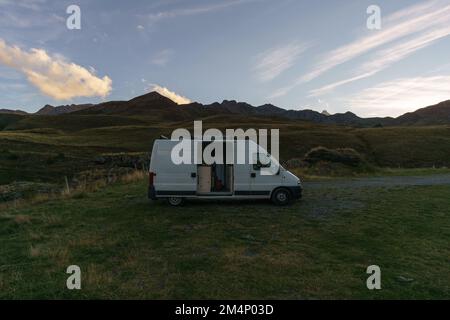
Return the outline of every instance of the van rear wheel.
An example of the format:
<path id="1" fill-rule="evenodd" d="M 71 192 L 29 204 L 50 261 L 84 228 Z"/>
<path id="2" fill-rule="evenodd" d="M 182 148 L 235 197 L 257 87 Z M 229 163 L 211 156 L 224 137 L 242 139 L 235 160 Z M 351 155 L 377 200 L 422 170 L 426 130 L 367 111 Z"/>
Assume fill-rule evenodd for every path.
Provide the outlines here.
<path id="1" fill-rule="evenodd" d="M 184 204 L 185 200 L 184 198 L 178 197 L 169 197 L 168 199 L 167 197 L 167 202 L 172 206 L 180 206 Z"/>
<path id="2" fill-rule="evenodd" d="M 280 188 L 280 189 L 275 190 L 273 194 L 271 199 L 274 204 L 280 206 L 284 206 L 290 204 L 292 200 L 292 196 L 289 190 L 288 190 L 284 188 Z"/>

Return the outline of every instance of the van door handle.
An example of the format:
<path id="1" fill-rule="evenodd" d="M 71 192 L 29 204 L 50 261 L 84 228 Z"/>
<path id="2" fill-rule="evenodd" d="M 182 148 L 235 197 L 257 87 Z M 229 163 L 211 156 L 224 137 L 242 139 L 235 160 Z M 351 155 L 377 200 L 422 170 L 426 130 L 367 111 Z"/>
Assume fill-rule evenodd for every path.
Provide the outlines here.
<path id="1" fill-rule="evenodd" d="M 251 176 L 253 178 L 257 177 L 256 176 L 256 173 L 251 173 L 250 177 Z"/>
<path id="2" fill-rule="evenodd" d="M 196 178 L 196 176 L 197 176 L 195 172 L 192 172 L 191 174 L 191 178 Z"/>

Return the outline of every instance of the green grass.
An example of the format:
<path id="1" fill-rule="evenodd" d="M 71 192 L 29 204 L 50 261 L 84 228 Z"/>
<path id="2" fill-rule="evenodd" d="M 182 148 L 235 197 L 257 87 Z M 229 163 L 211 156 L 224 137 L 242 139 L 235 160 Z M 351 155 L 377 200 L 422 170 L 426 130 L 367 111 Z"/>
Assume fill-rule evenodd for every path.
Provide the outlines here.
<path id="1" fill-rule="evenodd" d="M 450 295 L 450 275 L 448 271 L 450 228 L 450 188 L 443 186 L 384 189 L 336 189 L 331 187 L 306 190 L 303 200 L 290 207 L 280 208 L 265 202 L 192 202 L 181 208 L 172 208 L 162 202 L 152 203 L 147 200 L 145 182 L 128 184 L 117 184 L 93 193 L 78 195 L 72 198 L 4 210 L 0 214 L 0 298 L 72 298 L 201 299 L 205 298 L 228 299 L 258 298 L 295 299 L 347 299 L 351 298 L 374 299 L 388 298 L 403 299 L 447 299 Z M 65 288 L 67 265 L 78 264 L 82 270 L 82 291 L 70 291 Z M 366 267 L 373 264 L 380 265 L 382 272 L 382 291 L 369 291 L 366 287 Z M 411 282 L 401 282 L 399 276 L 415 279 Z"/>
<path id="2" fill-rule="evenodd" d="M 153 140 L 162 134 L 169 136 L 175 128 L 192 128 L 193 121 L 175 122 L 163 122 L 145 116 L 139 117 L 96 115 L 68 115 L 57 116 L 30 116 L 0 115 L 0 156 L 0 184 L 7 184 L 16 181 L 31 181 L 61 183 L 65 176 L 72 176 L 80 171 L 92 169 L 94 158 L 103 153 L 119 153 L 150 152 Z M 280 128 L 280 157 L 282 162 L 294 158 L 303 158 L 306 152 L 319 145 L 329 148 L 354 148 L 374 167 L 426 168 L 450 166 L 450 126 L 418 127 L 359 128 L 319 125 L 296 121 L 265 118 L 244 118 L 232 115 L 224 117 L 207 117 L 202 125 L 204 129 L 214 127 L 223 130 L 230 127 Z M 61 153 L 66 155 L 65 162 L 49 163 L 48 158 Z M 19 155 L 19 159 L 15 161 L 2 153 Z M 349 175 L 353 175 L 353 170 L 347 170 Z"/>

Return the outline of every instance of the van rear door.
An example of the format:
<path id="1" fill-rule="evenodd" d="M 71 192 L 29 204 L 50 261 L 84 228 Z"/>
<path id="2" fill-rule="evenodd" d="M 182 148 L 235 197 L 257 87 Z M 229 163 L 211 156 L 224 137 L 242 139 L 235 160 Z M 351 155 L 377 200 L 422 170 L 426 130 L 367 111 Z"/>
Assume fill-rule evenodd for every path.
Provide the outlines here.
<path id="1" fill-rule="evenodd" d="M 157 196 L 188 196 L 196 194 L 197 186 L 197 166 L 195 163 L 187 164 L 175 164 L 171 158 L 171 154 L 172 148 L 178 143 L 175 141 L 166 140 L 161 142 L 156 151 L 156 157 L 151 160 L 156 162 L 154 166 L 155 174 L 154 184 Z"/>

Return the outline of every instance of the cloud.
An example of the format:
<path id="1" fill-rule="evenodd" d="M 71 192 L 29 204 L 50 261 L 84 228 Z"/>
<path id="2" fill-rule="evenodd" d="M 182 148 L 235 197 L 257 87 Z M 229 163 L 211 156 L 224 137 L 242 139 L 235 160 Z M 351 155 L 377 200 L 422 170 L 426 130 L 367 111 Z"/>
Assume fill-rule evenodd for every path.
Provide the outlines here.
<path id="1" fill-rule="evenodd" d="M 450 22 L 450 5 L 442 6 L 445 1 L 427 1 L 427 3 L 415 5 L 403 9 L 392 14 L 385 19 L 384 26 L 382 30 L 359 38 L 350 43 L 337 48 L 323 55 L 319 62 L 315 64 L 310 72 L 298 78 L 291 84 L 283 88 L 277 90 L 271 97 L 276 97 L 287 94 L 291 90 L 299 85 L 314 79 L 333 68 L 349 61 L 374 49 L 405 37 L 413 35 L 432 28 L 446 27 Z"/>
<path id="2" fill-rule="evenodd" d="M 444 75 L 435 75 L 437 76 L 406 78 L 401 78 L 385 82 L 367 89 L 343 99 L 343 102 L 353 110 L 364 116 L 384 116 L 389 115 L 396 116 L 426 106 L 435 104 L 445 100 L 450 99 L 450 76 Z"/>
<path id="3" fill-rule="evenodd" d="M 45 0 L 32 0 L 28 1 L 6 0 L 0 0 L 0 25 L 6 29 L 19 28 L 43 27 L 60 22 L 61 16 L 51 12 L 44 12 L 44 9 L 48 9 L 49 5 L 45 3 Z M 65 18 L 63 18 L 63 22 L 65 23 Z"/>
<path id="4" fill-rule="evenodd" d="M 258 76 L 261 81 L 269 81 L 280 75 L 283 72 L 291 67 L 301 54 L 309 48 L 309 45 L 305 44 L 301 44 L 297 42 L 293 42 L 286 45 L 272 48 L 258 55 L 257 58 L 256 64 L 254 68 Z"/>
<path id="5" fill-rule="evenodd" d="M 340 86 L 359 80 L 369 77 L 375 74 L 378 71 L 373 71 L 351 77 L 352 78 L 350 78 L 338 81 L 328 85 L 322 87 L 318 89 L 311 90 L 309 96 L 310 97 L 315 97 L 323 95 L 331 91 Z"/>
<path id="6" fill-rule="evenodd" d="M 379 51 L 362 66 L 362 72 L 379 71 L 384 69 L 396 62 L 401 60 L 416 52 L 416 51 L 427 47 L 439 40 L 450 35 L 450 26 L 445 27 L 432 30 L 421 34 L 412 40 L 406 41 L 387 49 Z"/>
<path id="7" fill-rule="evenodd" d="M 188 104 L 192 102 L 191 100 L 187 98 L 177 94 L 175 92 L 171 91 L 168 89 L 155 84 L 152 88 L 152 91 L 155 91 L 164 96 L 170 99 L 176 103 L 180 105 L 184 104 Z"/>
<path id="8" fill-rule="evenodd" d="M 393 64 L 409 56 L 419 50 L 427 47 L 446 36 L 450 35 L 450 27 L 445 27 L 432 30 L 421 34 L 417 37 L 394 46 L 390 48 L 379 51 L 370 58 L 368 62 L 364 63 L 356 72 L 357 75 L 347 79 L 339 81 L 315 90 L 311 91 L 311 96 L 316 96 L 325 94 L 342 85 L 365 78 L 369 77 L 389 67 Z"/>
<path id="9" fill-rule="evenodd" d="M 174 18 L 184 16 L 189 16 L 203 14 L 218 11 L 230 7 L 247 3 L 257 1 L 259 0 L 227 0 L 229 1 L 224 1 L 216 3 L 199 6 L 188 8 L 179 8 L 171 10 L 165 11 L 161 11 L 156 13 L 152 13 L 147 16 L 150 22 L 153 23 L 165 19 L 170 18 Z"/>
<path id="10" fill-rule="evenodd" d="M 63 57 L 56 55 L 50 57 L 44 49 L 32 49 L 28 52 L 24 51 L 16 46 L 9 46 L 0 38 L 0 63 L 15 69 L 19 71 L 25 75 L 30 83 L 35 86 L 44 94 L 58 100 L 68 100 L 77 97 L 91 97 L 96 96 L 105 97 L 110 93 L 112 82 L 110 78 L 106 76 L 102 78 L 96 77 L 94 73 L 74 63 L 67 61 Z"/>
<path id="11" fill-rule="evenodd" d="M 415 5 L 411 8 L 408 8 L 387 18 L 387 26 L 383 30 L 372 35 L 360 38 L 349 44 L 336 49 L 327 54 L 316 66 L 311 72 L 302 77 L 302 80 L 306 82 L 315 78 L 327 71 L 360 55 L 380 46 L 391 42 L 398 39 L 418 32 L 436 25 L 445 25 L 449 23 L 450 10 L 450 6 L 440 7 L 435 6 L 436 1 L 431 1 L 426 4 Z M 420 15 L 416 15 L 416 12 L 420 12 Z"/>

